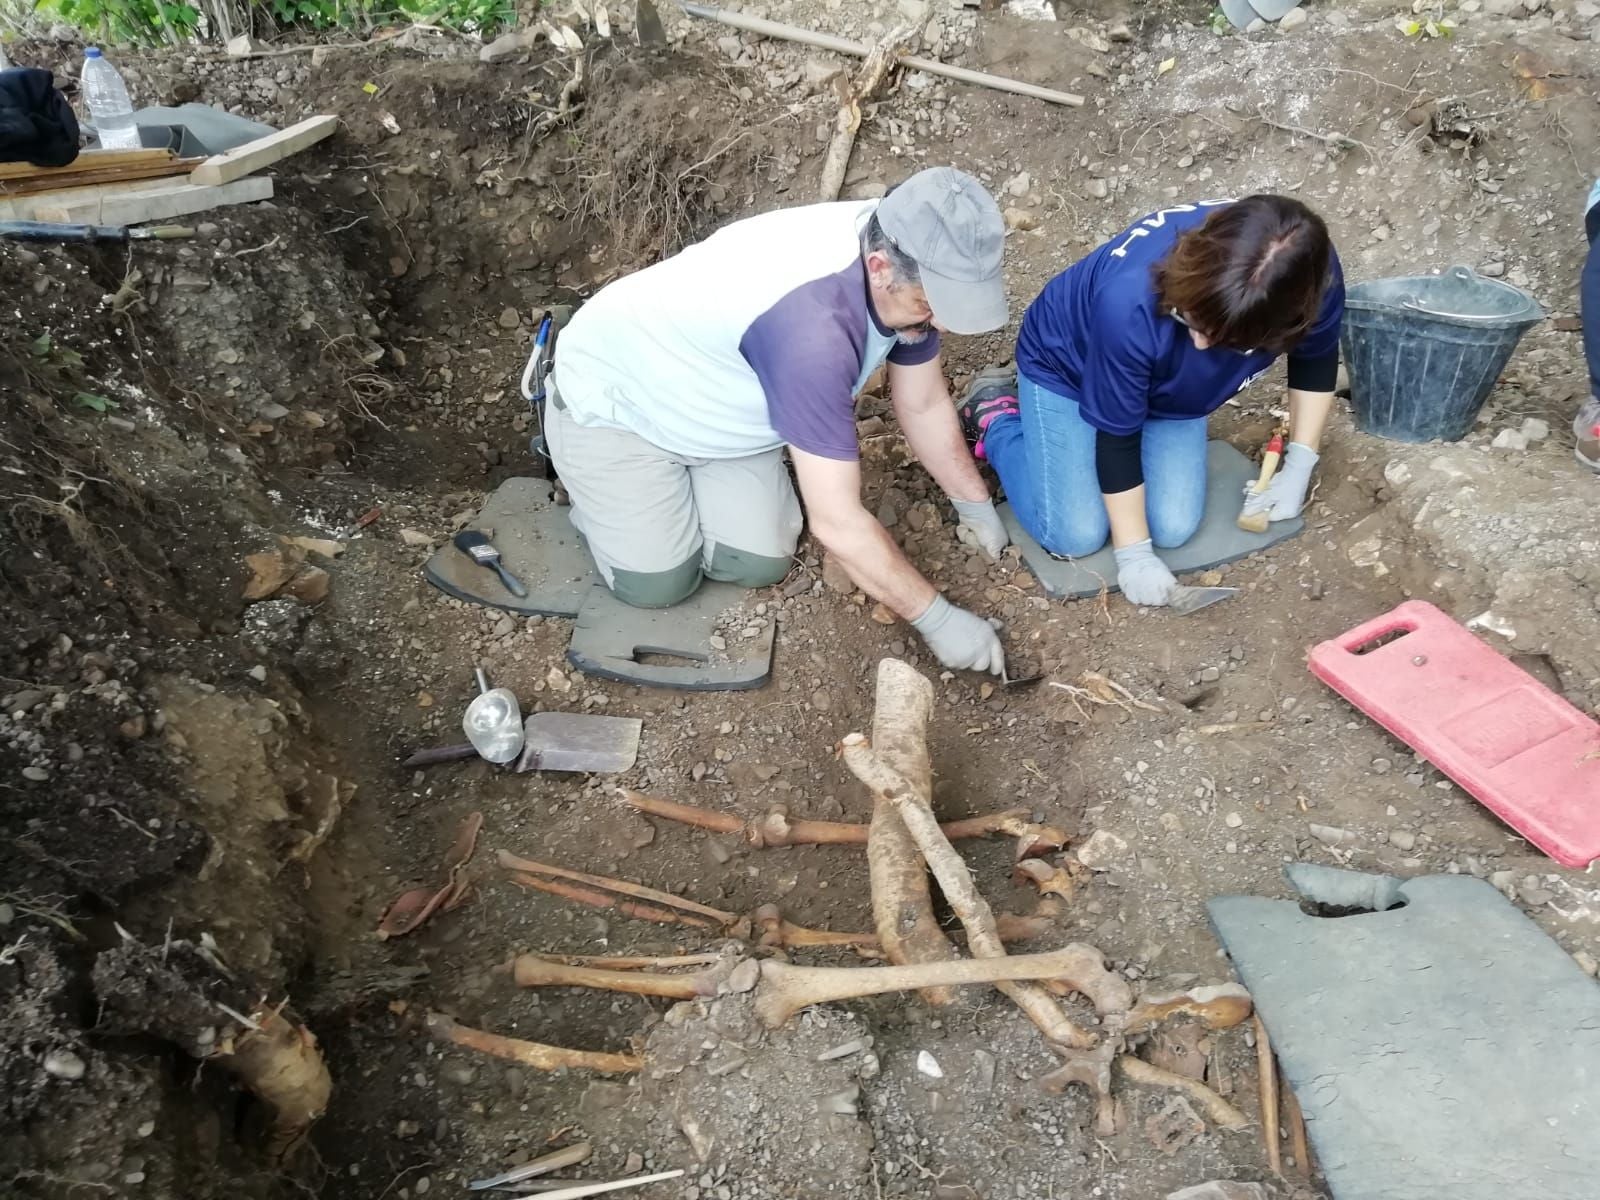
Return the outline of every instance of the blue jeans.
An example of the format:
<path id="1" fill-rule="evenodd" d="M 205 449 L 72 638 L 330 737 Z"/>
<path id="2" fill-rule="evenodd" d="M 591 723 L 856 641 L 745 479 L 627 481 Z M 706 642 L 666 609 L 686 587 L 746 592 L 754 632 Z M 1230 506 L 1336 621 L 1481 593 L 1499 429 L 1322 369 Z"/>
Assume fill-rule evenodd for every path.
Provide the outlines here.
<path id="1" fill-rule="evenodd" d="M 1018 374 L 1019 415 L 999 414 L 983 434 L 987 457 L 1003 483 L 1007 499 L 1022 525 L 1045 550 L 1060 557 L 1082 558 L 1102 548 L 1109 537 L 1109 522 L 1095 463 L 1096 430 L 1083 419 L 1078 403 Z M 1207 478 L 1207 419 L 1151 420 L 1142 429 L 1142 456 L 1148 525 L 1155 545 L 1166 549 L 1182 545 L 1195 534 L 1204 513 Z"/>

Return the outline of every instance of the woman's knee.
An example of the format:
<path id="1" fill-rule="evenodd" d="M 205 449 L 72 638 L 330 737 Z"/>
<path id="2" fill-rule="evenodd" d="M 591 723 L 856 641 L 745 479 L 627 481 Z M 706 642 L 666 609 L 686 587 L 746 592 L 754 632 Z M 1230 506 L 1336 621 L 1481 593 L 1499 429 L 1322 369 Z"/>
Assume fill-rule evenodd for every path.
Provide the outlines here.
<path id="1" fill-rule="evenodd" d="M 1170 504 L 1151 507 L 1147 514 L 1153 545 L 1163 549 L 1173 549 L 1185 544 L 1196 534 L 1204 513 L 1203 496 L 1201 505 L 1180 505 Z"/>
<path id="2" fill-rule="evenodd" d="M 1048 522 L 1048 526 L 1037 540 L 1047 552 L 1058 558 L 1084 558 L 1103 548 L 1109 537 L 1109 522 L 1104 513 L 1082 512 L 1059 516 Z"/>

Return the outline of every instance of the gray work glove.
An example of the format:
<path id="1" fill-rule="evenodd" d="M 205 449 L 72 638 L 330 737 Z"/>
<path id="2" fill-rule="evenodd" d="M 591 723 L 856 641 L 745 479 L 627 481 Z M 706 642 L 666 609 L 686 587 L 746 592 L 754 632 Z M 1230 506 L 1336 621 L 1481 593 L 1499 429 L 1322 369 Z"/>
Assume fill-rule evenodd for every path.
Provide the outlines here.
<path id="1" fill-rule="evenodd" d="M 1009 536 L 996 510 L 993 500 L 967 501 L 952 498 L 951 502 L 959 515 L 957 538 L 965 544 L 976 545 L 992 559 L 997 559 L 1009 543 Z"/>
<path id="2" fill-rule="evenodd" d="M 1004 668 L 1004 652 L 997 632 L 986 620 L 969 611 L 950 604 L 943 595 L 938 595 L 922 616 L 911 622 L 943 666 L 952 670 L 976 670 L 1000 675 Z"/>
<path id="3" fill-rule="evenodd" d="M 1317 453 L 1301 443 L 1291 443 L 1279 469 L 1265 490 L 1259 493 L 1254 492 L 1254 480 L 1245 485 L 1245 498 L 1241 515 L 1248 516 L 1267 509 L 1270 522 L 1287 520 L 1298 516 L 1303 508 L 1313 469 L 1319 460 Z"/>
<path id="4" fill-rule="evenodd" d="M 1133 604 L 1145 606 L 1164 606 L 1169 603 L 1177 586 L 1175 578 L 1164 562 L 1155 555 L 1152 540 L 1146 540 L 1113 550 L 1118 570 L 1117 581 L 1125 597 Z"/>

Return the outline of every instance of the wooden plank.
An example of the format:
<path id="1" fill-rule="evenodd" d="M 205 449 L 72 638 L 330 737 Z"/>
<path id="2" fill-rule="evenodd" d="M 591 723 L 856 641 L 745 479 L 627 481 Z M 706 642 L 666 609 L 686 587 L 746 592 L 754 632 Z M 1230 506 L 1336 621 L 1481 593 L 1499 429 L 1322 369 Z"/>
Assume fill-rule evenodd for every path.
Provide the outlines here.
<path id="1" fill-rule="evenodd" d="M 204 159 L 192 158 L 188 159 L 171 159 L 165 162 L 142 165 L 117 166 L 53 176 L 0 182 L 0 196 L 7 197 L 57 191 L 79 187 L 155 178 L 169 178 L 186 175 Z"/>
<path id="2" fill-rule="evenodd" d="M 57 175 L 116 166 L 147 165 L 162 162 L 175 157 L 175 151 L 165 148 L 148 149 L 86 150 L 81 152 L 73 163 L 61 167 L 41 168 L 29 163 L 6 162 L 0 164 L 0 180 L 47 178 Z"/>
<path id="3" fill-rule="evenodd" d="M 58 207 L 63 204 L 83 205 L 108 195 L 119 197 L 151 191 L 169 190 L 187 181 L 170 177 L 56 190 L 32 195 L 0 198 L 0 220 L 26 220 L 37 219 L 36 210 L 41 207 Z"/>
<path id="4" fill-rule="evenodd" d="M 34 219 L 67 223 L 82 223 L 117 226 L 131 225 L 189 215 L 215 208 L 270 199 L 273 194 L 272 180 L 264 176 L 255 176 L 218 186 L 186 184 L 162 190 L 119 196 L 112 193 L 90 203 L 64 203 L 36 208 Z"/>
<path id="5" fill-rule="evenodd" d="M 333 134 L 339 122 L 336 116 L 323 115 L 307 119 L 289 128 L 256 140 L 222 154 L 214 156 L 195 169 L 191 177 L 194 183 L 204 185 L 222 185 L 241 178 L 301 151 Z"/>

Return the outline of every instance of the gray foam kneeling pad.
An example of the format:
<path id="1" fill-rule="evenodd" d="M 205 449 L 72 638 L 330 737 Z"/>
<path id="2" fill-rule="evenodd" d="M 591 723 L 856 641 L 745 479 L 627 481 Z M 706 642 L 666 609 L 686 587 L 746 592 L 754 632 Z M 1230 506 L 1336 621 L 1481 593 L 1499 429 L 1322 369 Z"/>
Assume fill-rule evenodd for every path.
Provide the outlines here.
<path id="1" fill-rule="evenodd" d="M 491 494 L 470 527 L 490 532 L 507 570 L 528 588 L 527 597 L 512 596 L 492 570 L 478 565 L 450 543 L 437 550 L 424 566 L 424 576 L 433 584 L 456 598 L 525 615 L 575 617 L 598 579 L 591 559 L 569 517 L 569 508 L 553 503 L 553 486 L 548 480 L 520 477 L 507 480 Z"/>
<path id="2" fill-rule="evenodd" d="M 1266 1024 L 1285 1077 L 1295 1091 L 1328 1186 L 1337 1200 L 1506 1200 L 1511 1196 L 1559 1200 L 1592 1200 L 1600 1191 L 1600 989 L 1557 944 L 1486 882 L 1467 876 L 1429 876 L 1406 881 L 1300 863 L 1285 870 L 1293 886 L 1306 898 L 1352 915 L 1311 916 L 1297 902 L 1242 896 L 1217 897 L 1208 904 L 1211 920 Z"/>
<path id="3" fill-rule="evenodd" d="M 741 604 L 751 593 L 732 584 L 707 581 L 687 600 L 665 609 L 632 608 L 619 600 L 602 584 L 595 584 L 578 613 L 568 655 L 569 662 L 586 673 L 635 684 L 699 691 L 742 690 L 763 686 L 770 677 L 776 626 L 771 616 L 758 619 L 763 631 L 754 638 L 728 637 L 725 650 L 714 649 L 710 639 L 716 632 L 718 619 L 728 610 Z"/>
<path id="4" fill-rule="evenodd" d="M 1207 459 L 1208 479 L 1204 515 L 1196 534 L 1183 546 L 1155 551 L 1175 574 L 1203 571 L 1248 556 L 1299 534 L 1305 526 L 1302 517 L 1273 523 L 1259 535 L 1239 529 L 1236 522 L 1243 500 L 1244 486 L 1258 476 L 1259 468 L 1231 445 L 1215 440 L 1208 443 Z M 1023 529 L 1008 504 L 998 509 L 1012 540 L 1046 593 L 1056 599 L 1098 595 L 1103 589 L 1117 591 L 1114 553 L 1109 544 L 1089 556 L 1069 561 L 1052 557 Z"/>

